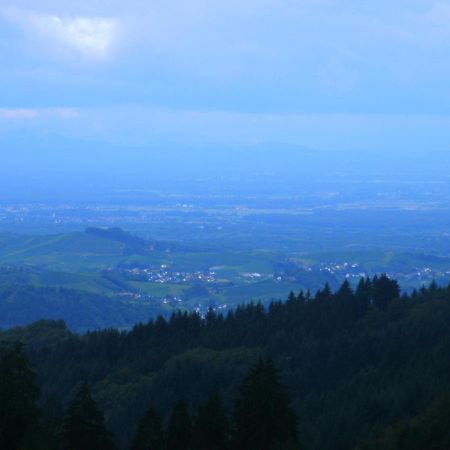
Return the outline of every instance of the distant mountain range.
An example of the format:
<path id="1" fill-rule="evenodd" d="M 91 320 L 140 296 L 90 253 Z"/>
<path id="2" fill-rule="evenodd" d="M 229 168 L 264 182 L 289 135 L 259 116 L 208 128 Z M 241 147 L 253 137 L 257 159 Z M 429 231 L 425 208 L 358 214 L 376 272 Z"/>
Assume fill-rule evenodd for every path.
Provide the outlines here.
<path id="1" fill-rule="evenodd" d="M 398 182 L 449 181 L 446 167 L 450 166 L 450 153 L 425 151 L 412 153 L 406 149 L 393 152 L 341 152 L 313 149 L 279 143 L 271 143 L 240 146 L 210 145 L 206 146 L 182 145 L 168 142 L 156 145 L 128 147 L 102 142 L 85 141 L 57 135 L 28 132 L 21 137 L 4 135 L 0 139 L 2 151 L 2 164 L 0 168 L 0 187 L 3 192 L 2 201 L 57 201 L 72 200 L 93 202 L 114 198 L 114 194 L 123 190 L 161 190 L 196 193 L 207 190 L 211 193 L 233 191 L 252 193 L 270 192 L 275 195 L 287 191 L 291 192 L 316 184 L 348 182 L 357 180 L 364 181 L 388 180 Z"/>

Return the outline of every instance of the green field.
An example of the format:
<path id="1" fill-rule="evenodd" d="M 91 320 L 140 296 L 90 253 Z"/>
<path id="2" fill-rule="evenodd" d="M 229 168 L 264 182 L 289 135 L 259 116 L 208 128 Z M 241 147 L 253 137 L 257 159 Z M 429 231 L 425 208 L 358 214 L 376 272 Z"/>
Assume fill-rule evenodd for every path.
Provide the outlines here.
<path id="1" fill-rule="evenodd" d="M 119 298 L 122 304 L 135 308 L 143 303 L 145 312 L 151 307 L 152 314 L 165 313 L 176 308 L 205 310 L 211 306 L 225 305 L 230 308 L 242 303 L 285 298 L 290 291 L 315 290 L 327 282 L 335 289 L 346 277 L 355 285 L 360 276 L 385 272 L 398 279 L 405 288 L 419 287 L 435 278 L 441 283 L 450 280 L 450 258 L 391 249 L 348 249 L 324 252 L 285 252 L 260 249 L 236 250 L 191 245 L 185 248 L 177 244 L 143 240 L 118 229 L 94 230 L 39 236 L 0 234 L 0 286 L 26 286 L 57 289 L 64 288 L 91 295 L 100 295 L 108 299 Z M 210 280 L 197 278 L 198 273 L 211 276 Z M 189 278 L 172 278 L 177 273 Z M 134 309 L 130 317 L 136 318 Z M 143 319 L 149 318 L 146 312 Z"/>

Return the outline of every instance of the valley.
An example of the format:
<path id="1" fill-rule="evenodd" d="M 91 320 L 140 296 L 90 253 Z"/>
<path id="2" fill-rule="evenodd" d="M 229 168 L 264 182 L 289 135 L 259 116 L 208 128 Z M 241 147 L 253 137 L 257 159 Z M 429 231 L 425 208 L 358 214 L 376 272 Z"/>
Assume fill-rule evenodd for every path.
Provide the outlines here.
<path id="1" fill-rule="evenodd" d="M 440 284 L 450 281 L 450 258 L 420 251 L 390 250 L 380 248 L 368 250 L 363 246 L 349 250 L 345 248 L 324 253 L 319 251 L 309 252 L 290 251 L 282 248 L 235 248 L 239 242 L 234 240 L 234 245 L 221 244 L 219 237 L 209 243 L 199 242 L 150 240 L 119 228 L 103 228 L 89 227 L 82 231 L 69 231 L 64 233 L 31 235 L 8 233 L 0 234 L 0 328 L 25 325 L 36 320 L 53 318 L 65 320 L 70 328 L 79 332 L 110 326 L 126 329 L 138 322 L 145 322 L 159 315 L 167 317 L 176 310 L 194 311 L 204 316 L 208 310 L 227 311 L 252 301 L 266 304 L 272 300 L 283 298 L 288 292 L 315 291 L 326 283 L 335 288 L 346 279 L 355 287 L 360 278 L 385 273 L 399 280 L 406 292 L 435 280 Z"/>

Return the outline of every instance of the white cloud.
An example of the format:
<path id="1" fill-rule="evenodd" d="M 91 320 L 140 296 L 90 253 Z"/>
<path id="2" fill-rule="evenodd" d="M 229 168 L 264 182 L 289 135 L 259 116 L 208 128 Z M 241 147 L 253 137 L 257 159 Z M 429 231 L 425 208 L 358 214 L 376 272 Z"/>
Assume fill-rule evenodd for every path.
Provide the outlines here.
<path id="1" fill-rule="evenodd" d="M 38 116 L 38 112 L 36 110 L 30 109 L 17 108 L 13 109 L 2 108 L 1 110 L 0 108 L 0 118 L 5 119 L 9 119 L 13 120 L 18 119 L 33 119 L 37 117 Z"/>
<path id="2" fill-rule="evenodd" d="M 115 19 L 77 17 L 73 18 L 63 18 L 56 16 L 34 15 L 30 17 L 30 22 L 41 35 L 58 39 L 61 43 L 73 48 L 83 55 L 102 58 L 108 55 L 114 38 L 116 23 Z"/>
<path id="3" fill-rule="evenodd" d="M 49 117 L 57 118 L 66 119 L 76 118 L 80 116 L 79 112 L 77 110 L 70 108 L 39 108 L 35 109 L 31 108 L 0 108 L 0 119 L 13 120 L 28 120 Z"/>
<path id="4" fill-rule="evenodd" d="M 34 44 L 38 41 L 44 49 L 63 55 L 69 50 L 76 53 L 83 58 L 99 60 L 105 59 L 111 56 L 114 45 L 117 40 L 119 31 L 119 20 L 115 18 L 95 16 L 65 16 L 53 14 L 43 14 L 27 10 L 22 10 L 15 8 L 10 8 L 3 11 L 3 15 L 11 22 L 19 26 Z"/>
<path id="5" fill-rule="evenodd" d="M 14 26 L 6 26 L 0 42 L 1 73 L 9 72 L 10 85 L 27 86 L 9 95 L 14 103 L 27 104 L 25 93 L 32 92 L 40 102 L 62 102 L 94 105 L 114 101 L 128 101 L 146 104 L 216 108 L 270 109 L 305 110 L 357 111 L 404 110 L 408 104 L 420 112 L 419 100 L 432 85 L 430 92 L 442 91 L 447 97 L 444 81 L 450 74 L 450 60 L 447 53 L 450 40 L 450 0 L 381 0 L 375 3 L 356 0 L 153 0 L 95 0 L 87 2 L 71 0 L 0 0 L 16 7 L 0 10 Z M 436 102 L 435 96 L 429 102 L 429 109 L 443 110 L 446 102 Z M 111 64 L 79 64 L 80 60 L 93 62 L 114 61 L 114 71 Z"/>

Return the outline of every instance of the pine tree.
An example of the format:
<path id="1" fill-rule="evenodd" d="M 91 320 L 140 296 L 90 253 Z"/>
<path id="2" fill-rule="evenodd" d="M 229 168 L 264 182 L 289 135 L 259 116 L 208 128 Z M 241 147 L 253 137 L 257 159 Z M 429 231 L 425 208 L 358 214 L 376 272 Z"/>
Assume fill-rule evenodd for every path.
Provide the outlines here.
<path id="1" fill-rule="evenodd" d="M 306 304 L 306 298 L 304 294 L 303 290 L 301 290 L 297 298 L 298 303 L 303 306 L 304 305 Z"/>
<path id="2" fill-rule="evenodd" d="M 44 401 L 41 408 L 41 422 L 39 438 L 34 440 L 39 442 L 38 449 L 47 450 L 60 450 L 59 439 L 62 418 L 63 412 L 61 403 L 57 397 L 53 395 L 49 395 Z"/>
<path id="3" fill-rule="evenodd" d="M 372 284 L 369 278 L 365 279 L 364 277 L 361 277 L 357 286 L 355 294 L 355 298 L 356 300 L 358 317 L 363 317 L 366 313 L 370 306 L 372 299 Z"/>
<path id="4" fill-rule="evenodd" d="M 95 402 L 91 396 L 87 383 L 83 383 L 69 407 L 64 415 L 61 432 L 62 450 L 115 450 L 111 435 L 105 428 L 103 415 L 99 410 Z"/>
<path id="5" fill-rule="evenodd" d="M 229 427 L 228 420 L 221 401 L 218 395 L 213 395 L 205 405 L 199 408 L 198 414 L 195 420 L 193 431 L 193 436 L 191 450 L 225 450 L 230 447 L 228 442 L 229 436 Z"/>
<path id="6" fill-rule="evenodd" d="M 233 449 L 240 450 L 256 449 L 261 450 L 273 450 L 282 446 L 295 445 L 297 440 L 296 418 L 284 389 L 280 382 L 278 373 L 271 361 L 261 361 L 251 369 L 250 373 L 244 380 L 239 389 L 239 397 L 235 404 L 234 417 L 234 428 Z"/>
<path id="7" fill-rule="evenodd" d="M 164 450 L 164 435 L 163 435 L 161 419 L 156 410 L 152 408 L 149 408 L 140 422 L 131 446 L 131 450 Z"/>
<path id="8" fill-rule="evenodd" d="M 293 291 L 292 290 L 289 294 L 287 301 L 288 304 L 294 304 L 296 302 L 297 298 L 297 297 Z"/>
<path id="9" fill-rule="evenodd" d="M 351 300 L 354 294 L 350 284 L 348 280 L 346 278 L 342 284 L 336 294 L 337 294 L 338 298 L 343 301 L 347 301 Z"/>
<path id="10" fill-rule="evenodd" d="M 22 447 L 23 443 L 28 441 L 29 434 L 33 432 L 33 428 L 37 425 L 38 413 L 36 402 L 39 396 L 39 391 L 35 384 L 35 376 L 30 367 L 29 362 L 23 350 L 23 346 L 19 344 L 9 348 L 5 348 L 0 351 L 0 449 L 14 450 Z"/>
<path id="11" fill-rule="evenodd" d="M 327 282 L 322 290 L 318 290 L 314 299 L 318 302 L 328 302 L 332 297 L 332 291 L 329 284 Z"/>
<path id="12" fill-rule="evenodd" d="M 375 306 L 383 310 L 386 310 L 392 301 L 400 296 L 400 289 L 398 284 L 396 280 L 391 280 L 386 274 L 382 274 L 379 278 L 375 276 L 372 281 L 373 289 L 373 302 Z"/>
<path id="13" fill-rule="evenodd" d="M 192 435 L 192 424 L 191 419 L 184 402 L 179 402 L 175 407 L 170 418 L 167 431 L 167 441 L 166 450 L 188 450 L 190 446 Z"/>

